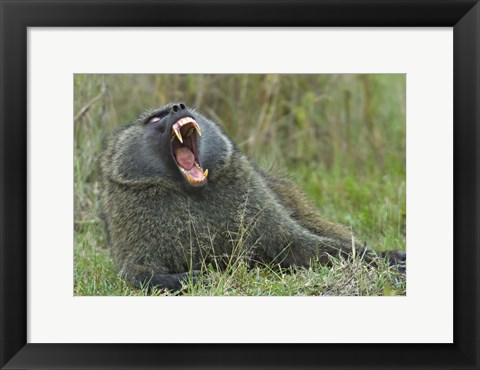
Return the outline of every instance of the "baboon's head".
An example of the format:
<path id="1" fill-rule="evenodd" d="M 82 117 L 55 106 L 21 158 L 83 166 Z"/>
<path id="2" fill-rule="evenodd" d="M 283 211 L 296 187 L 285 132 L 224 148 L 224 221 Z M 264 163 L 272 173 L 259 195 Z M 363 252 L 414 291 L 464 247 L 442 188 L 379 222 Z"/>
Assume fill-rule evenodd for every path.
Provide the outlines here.
<path id="1" fill-rule="evenodd" d="M 207 183 L 208 169 L 202 168 L 202 159 L 199 152 L 199 139 L 201 135 L 201 129 L 199 124 L 194 117 L 196 115 L 188 109 L 183 103 L 176 103 L 155 112 L 145 119 L 143 123 L 148 144 L 163 159 L 164 164 L 168 166 L 171 171 L 178 171 L 189 185 L 195 187 L 199 187 L 203 186 Z"/>
<path id="2" fill-rule="evenodd" d="M 116 144 L 116 152 L 120 154 L 117 161 L 118 174 L 125 178 L 134 179 L 154 177 L 169 181 L 188 189 L 202 188 L 207 184 L 209 177 L 215 176 L 227 161 L 232 152 L 232 144 L 217 125 L 183 103 L 172 103 L 154 110 L 147 111 L 143 114 L 130 126 L 119 132 L 120 136 Z"/>

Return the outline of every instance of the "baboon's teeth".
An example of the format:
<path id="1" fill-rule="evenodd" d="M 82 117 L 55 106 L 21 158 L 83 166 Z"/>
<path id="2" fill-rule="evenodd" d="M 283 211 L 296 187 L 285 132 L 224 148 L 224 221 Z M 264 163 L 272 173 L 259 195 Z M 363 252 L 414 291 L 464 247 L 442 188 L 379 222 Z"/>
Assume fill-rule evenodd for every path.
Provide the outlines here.
<path id="1" fill-rule="evenodd" d="M 190 117 L 187 117 L 183 118 L 177 121 L 177 123 L 180 125 L 178 126 L 182 126 L 188 123 L 193 123 L 196 121 L 192 118 Z"/>
<path id="2" fill-rule="evenodd" d="M 204 176 L 200 179 L 196 179 L 191 176 L 188 172 L 184 172 L 185 177 L 186 176 L 190 183 L 198 184 L 203 182 L 206 177 L 207 176 Z"/>
<path id="3" fill-rule="evenodd" d="M 182 143 L 183 145 L 183 139 L 181 134 L 178 128 L 174 126 L 173 129 L 174 132 L 181 144 Z"/>
<path id="4" fill-rule="evenodd" d="M 207 178 L 208 174 L 208 170 L 207 168 L 204 172 L 198 163 L 196 162 L 195 161 L 195 166 L 199 169 L 203 171 L 203 175 L 202 178 L 197 179 L 191 176 L 188 171 L 183 168 L 180 165 L 179 167 L 181 171 L 188 180 L 191 183 L 195 184 L 199 184 L 201 183 Z"/>
<path id="5" fill-rule="evenodd" d="M 195 127 L 200 137 L 201 135 L 201 131 L 199 126 L 197 122 L 191 117 L 186 117 L 179 120 L 174 124 L 178 126 L 179 127 L 181 127 L 185 125 L 186 124 L 190 123 Z"/>
<path id="6" fill-rule="evenodd" d="M 193 121 L 193 125 L 197 131 L 199 135 L 200 137 L 201 135 L 201 131 L 199 126 L 197 122 L 195 121 Z"/>

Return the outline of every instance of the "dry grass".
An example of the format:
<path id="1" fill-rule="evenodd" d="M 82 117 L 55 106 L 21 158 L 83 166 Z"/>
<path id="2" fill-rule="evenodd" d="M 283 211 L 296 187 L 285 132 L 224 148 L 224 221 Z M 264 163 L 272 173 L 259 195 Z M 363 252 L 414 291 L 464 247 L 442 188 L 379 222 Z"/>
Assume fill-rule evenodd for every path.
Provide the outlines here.
<path id="1" fill-rule="evenodd" d="M 96 161 L 106 134 L 133 119 L 146 108 L 158 106 L 170 101 L 184 101 L 219 123 L 240 148 L 262 166 L 288 172 L 318 205 L 327 218 L 350 226 L 354 232 L 376 249 L 405 249 L 406 212 L 405 201 L 405 76 L 401 75 L 76 75 L 74 79 L 75 95 L 74 107 L 75 153 L 75 295 L 138 295 L 146 292 L 132 290 L 116 275 L 107 250 L 101 224 L 98 219 L 97 190 L 98 167 Z M 361 261 L 337 260 L 329 267 L 316 266 L 310 270 L 294 269 L 283 271 L 274 266 L 263 266 L 248 270 L 241 258 L 229 271 L 220 272 L 213 266 L 206 266 L 207 283 L 186 285 L 185 294 L 224 295 L 372 295 L 405 294 L 405 277 L 380 262 L 376 269 Z"/>

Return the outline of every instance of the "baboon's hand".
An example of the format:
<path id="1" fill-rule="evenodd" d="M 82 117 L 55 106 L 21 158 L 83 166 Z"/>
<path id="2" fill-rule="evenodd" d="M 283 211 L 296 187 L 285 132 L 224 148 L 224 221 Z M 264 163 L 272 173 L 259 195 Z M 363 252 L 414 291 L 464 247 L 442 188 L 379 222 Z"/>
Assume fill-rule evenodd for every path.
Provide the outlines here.
<path id="1" fill-rule="evenodd" d="M 154 273 L 153 276 L 139 276 L 137 280 L 141 283 L 139 287 L 148 286 L 149 291 L 154 287 L 162 289 L 166 289 L 172 291 L 182 290 L 182 282 L 186 282 L 191 278 L 194 283 L 200 278 L 200 271 L 194 270 L 191 272 L 168 274 L 162 274 Z"/>
<path id="2" fill-rule="evenodd" d="M 207 275 L 209 274 L 202 273 L 198 270 L 193 270 L 192 273 L 192 280 L 194 284 L 199 283 L 205 286 L 211 285 L 213 282 L 213 280 Z"/>
<path id="3" fill-rule="evenodd" d="M 194 284 L 195 283 L 201 278 L 201 271 L 199 270 L 193 270 L 192 273 L 191 277 Z"/>

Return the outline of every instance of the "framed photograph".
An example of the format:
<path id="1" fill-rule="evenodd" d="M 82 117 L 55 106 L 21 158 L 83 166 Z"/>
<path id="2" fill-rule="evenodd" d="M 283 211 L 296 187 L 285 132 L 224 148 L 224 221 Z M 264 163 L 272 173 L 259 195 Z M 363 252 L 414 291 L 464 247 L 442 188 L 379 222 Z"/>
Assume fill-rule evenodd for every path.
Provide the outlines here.
<path id="1" fill-rule="evenodd" d="M 478 223 L 478 145 L 480 73 L 480 6 L 477 1 L 300 2 L 106 1 L 1 1 L 1 235 L 1 369 L 80 368 L 437 368 L 478 369 L 479 276 Z"/>

